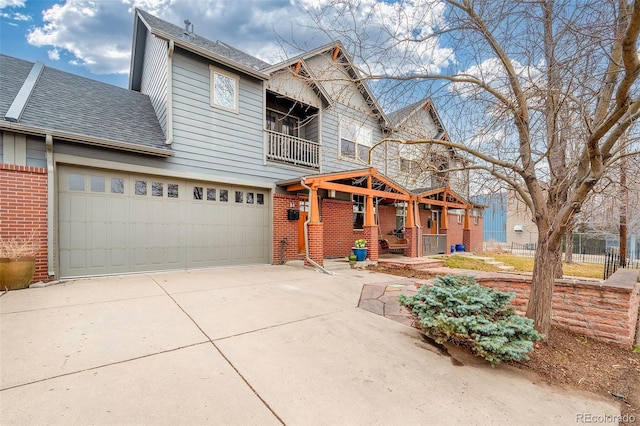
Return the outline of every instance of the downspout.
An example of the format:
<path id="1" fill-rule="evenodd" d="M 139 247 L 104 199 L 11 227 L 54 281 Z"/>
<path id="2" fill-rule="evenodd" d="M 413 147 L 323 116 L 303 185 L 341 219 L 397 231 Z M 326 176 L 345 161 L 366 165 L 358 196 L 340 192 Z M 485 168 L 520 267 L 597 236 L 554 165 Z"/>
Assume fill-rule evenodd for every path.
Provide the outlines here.
<path id="1" fill-rule="evenodd" d="M 416 253 L 418 253 L 419 257 L 422 257 L 423 253 L 422 252 L 422 237 L 420 220 L 419 213 L 419 203 L 417 202 L 415 203 L 414 212 L 414 222 L 418 232 L 417 233 L 417 249 Z"/>
<path id="2" fill-rule="evenodd" d="M 166 128 L 166 136 L 167 138 L 165 142 L 166 145 L 171 145 L 173 141 L 173 122 L 172 99 L 172 60 L 175 47 L 174 41 L 170 39 L 169 43 L 167 59 L 167 104 L 166 121 L 167 119 Z"/>
<path id="3" fill-rule="evenodd" d="M 55 174 L 53 156 L 53 138 L 51 134 L 46 134 L 45 138 L 46 148 L 47 178 L 47 259 L 48 277 L 55 277 L 56 275 L 54 264 L 54 252 L 55 246 L 54 248 L 55 206 Z"/>
<path id="4" fill-rule="evenodd" d="M 303 225 L 304 230 L 305 252 L 305 259 L 315 267 L 323 272 L 323 273 L 331 275 L 335 275 L 333 272 L 329 271 L 322 266 L 318 264 L 310 258 L 309 245 L 308 229 L 308 225 L 311 219 L 311 212 L 309 211 L 306 220 Z M 309 209 L 311 208 L 311 203 L 312 191 L 310 187 L 305 184 L 305 179 L 304 176 L 301 180 L 301 186 L 309 191 Z"/>

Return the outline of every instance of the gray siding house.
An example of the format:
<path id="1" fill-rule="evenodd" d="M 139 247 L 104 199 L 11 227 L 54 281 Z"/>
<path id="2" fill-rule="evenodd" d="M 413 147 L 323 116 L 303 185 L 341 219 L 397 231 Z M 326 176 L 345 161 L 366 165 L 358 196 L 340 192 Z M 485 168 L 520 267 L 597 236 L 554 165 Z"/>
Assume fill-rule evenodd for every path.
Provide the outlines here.
<path id="1" fill-rule="evenodd" d="M 317 174 L 373 167 L 399 182 L 412 170 L 400 162 L 401 147 L 385 143 L 374 150 L 370 165 L 367 150 L 376 142 L 399 131 L 384 113 L 364 82 L 356 82 L 357 72 L 340 43 L 332 43 L 279 64 L 269 64 L 221 42 L 207 40 L 187 29 L 165 22 L 139 9 L 135 11 L 129 91 L 7 56 L 0 57 L 0 169 L 15 171 L 23 166 L 43 175 L 47 183 L 46 276 L 39 279 L 273 262 L 273 196 L 283 190 L 275 183 Z M 434 115 L 421 118 L 422 134 L 442 130 Z M 10 235 L 13 231 L 2 224 L 1 235 Z"/>

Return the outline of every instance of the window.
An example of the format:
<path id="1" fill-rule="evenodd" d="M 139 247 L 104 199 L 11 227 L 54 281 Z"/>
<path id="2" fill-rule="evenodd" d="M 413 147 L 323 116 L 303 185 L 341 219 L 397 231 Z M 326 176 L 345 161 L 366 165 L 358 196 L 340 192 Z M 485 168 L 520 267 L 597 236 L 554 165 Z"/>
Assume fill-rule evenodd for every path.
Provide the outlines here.
<path id="1" fill-rule="evenodd" d="M 222 189 L 220 189 L 219 200 L 221 202 L 228 202 L 228 190 Z"/>
<path id="2" fill-rule="evenodd" d="M 250 192 L 248 192 L 246 198 L 246 203 L 249 204 L 254 204 L 254 193 Z"/>
<path id="3" fill-rule="evenodd" d="M 243 203 L 243 192 L 241 191 L 235 191 L 235 202 L 238 203 Z"/>
<path id="4" fill-rule="evenodd" d="M 361 195 L 352 195 L 353 207 L 353 229 L 363 229 L 365 220 L 365 196 Z"/>
<path id="5" fill-rule="evenodd" d="M 91 176 L 91 192 L 105 192 L 105 178 L 102 176 Z"/>
<path id="6" fill-rule="evenodd" d="M 203 187 L 194 187 L 193 192 L 193 199 L 196 200 L 202 200 L 203 198 Z"/>
<path id="7" fill-rule="evenodd" d="M 152 182 L 152 196 L 157 197 L 163 197 L 164 195 L 164 186 L 162 182 Z"/>
<path id="8" fill-rule="evenodd" d="M 146 181 L 142 181 L 136 180 L 135 183 L 135 195 L 142 195 L 146 196 L 147 194 L 147 183 Z"/>
<path id="9" fill-rule="evenodd" d="M 368 153 L 372 143 L 372 131 L 359 125 L 352 123 L 342 123 L 340 130 L 340 139 L 341 137 L 340 152 L 341 156 L 349 158 L 358 159 L 365 162 L 368 162 Z"/>
<path id="10" fill-rule="evenodd" d="M 124 180 L 121 178 L 111 178 L 111 193 L 122 194 L 124 194 Z"/>
<path id="11" fill-rule="evenodd" d="M 264 194 L 262 194 L 258 193 L 257 195 L 256 193 L 256 200 L 258 205 L 264 205 Z"/>
<path id="12" fill-rule="evenodd" d="M 216 201 L 216 189 L 214 188 L 207 188 L 207 200 L 210 201 Z"/>
<path id="13" fill-rule="evenodd" d="M 408 174 L 415 174 L 420 172 L 420 170 L 419 165 L 417 161 L 404 158 L 400 158 L 400 172 Z"/>
<path id="14" fill-rule="evenodd" d="M 85 189 L 85 179 L 84 175 L 74 174 L 70 174 L 69 177 L 69 189 L 71 190 L 84 191 Z"/>
<path id="15" fill-rule="evenodd" d="M 284 114 L 274 110 L 268 109 L 266 113 L 266 124 L 267 130 L 269 130 L 291 136 L 298 137 L 299 122 L 297 118 L 289 115 Z"/>
<path id="16" fill-rule="evenodd" d="M 178 198 L 179 194 L 179 185 L 177 184 L 168 184 L 167 187 L 167 194 L 169 198 Z"/>
<path id="17" fill-rule="evenodd" d="M 210 100 L 211 106 L 216 107 L 236 112 L 238 111 L 238 90 L 239 78 L 235 75 L 221 70 L 210 65 L 210 83 L 211 87 Z"/>

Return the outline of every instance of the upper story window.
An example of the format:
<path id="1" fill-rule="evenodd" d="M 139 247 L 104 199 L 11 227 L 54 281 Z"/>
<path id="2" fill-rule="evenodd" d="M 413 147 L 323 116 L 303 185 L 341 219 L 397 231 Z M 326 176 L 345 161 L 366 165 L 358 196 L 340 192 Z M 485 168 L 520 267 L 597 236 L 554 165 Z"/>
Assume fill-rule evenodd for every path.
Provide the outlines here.
<path id="1" fill-rule="evenodd" d="M 342 122 L 340 128 L 340 154 L 342 157 L 358 159 L 364 162 L 368 162 L 368 153 L 372 143 L 372 131 L 360 125 L 354 123 Z"/>
<path id="2" fill-rule="evenodd" d="M 400 160 L 400 172 L 407 174 L 416 174 L 420 172 L 421 171 L 419 165 L 417 161 L 401 157 Z"/>
<path id="3" fill-rule="evenodd" d="M 210 84 L 211 86 L 210 101 L 211 106 L 220 108 L 235 112 L 238 112 L 238 96 L 239 80 L 238 76 L 219 69 L 210 65 Z"/>
<path id="4" fill-rule="evenodd" d="M 289 115 L 284 114 L 274 110 L 268 109 L 266 113 L 266 125 L 267 129 L 276 132 L 291 136 L 298 137 L 299 122 L 297 118 Z"/>

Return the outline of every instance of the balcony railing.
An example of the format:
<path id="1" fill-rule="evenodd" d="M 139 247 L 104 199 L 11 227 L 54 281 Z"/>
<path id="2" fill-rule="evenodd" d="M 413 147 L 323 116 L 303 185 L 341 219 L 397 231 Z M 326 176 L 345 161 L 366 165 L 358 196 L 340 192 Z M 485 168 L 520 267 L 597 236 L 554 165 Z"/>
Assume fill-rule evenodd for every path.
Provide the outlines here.
<path id="1" fill-rule="evenodd" d="M 267 160 L 318 169 L 320 165 L 319 148 L 319 144 L 315 142 L 272 131 L 266 130 L 268 137 L 268 143 Z"/>

